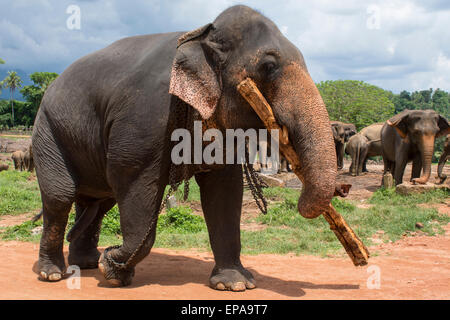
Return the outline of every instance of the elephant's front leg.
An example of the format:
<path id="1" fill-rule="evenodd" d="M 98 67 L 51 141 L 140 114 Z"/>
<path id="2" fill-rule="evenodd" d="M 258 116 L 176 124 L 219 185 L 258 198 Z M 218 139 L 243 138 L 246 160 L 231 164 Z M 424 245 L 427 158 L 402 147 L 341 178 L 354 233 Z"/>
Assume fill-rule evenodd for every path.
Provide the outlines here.
<path id="1" fill-rule="evenodd" d="M 246 289 L 251 289 L 255 287 L 255 281 L 251 273 L 243 267 L 240 261 L 240 251 L 241 247 L 240 236 L 240 221 L 242 205 L 243 190 L 242 169 L 241 165 L 227 165 L 224 169 L 216 170 L 210 172 L 197 174 L 196 179 L 200 187 L 201 199 L 202 207 L 209 233 L 210 241 L 216 264 L 210 277 L 210 286 L 215 289 L 222 290 L 242 291 Z"/>

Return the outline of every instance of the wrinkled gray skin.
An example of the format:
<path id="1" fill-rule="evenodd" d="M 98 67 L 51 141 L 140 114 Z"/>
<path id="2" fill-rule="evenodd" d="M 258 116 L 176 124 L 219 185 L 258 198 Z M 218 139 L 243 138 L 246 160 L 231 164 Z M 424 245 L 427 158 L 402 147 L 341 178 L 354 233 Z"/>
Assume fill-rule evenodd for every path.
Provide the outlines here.
<path id="1" fill-rule="evenodd" d="M 19 150 L 14 152 L 13 151 L 11 158 L 13 161 L 15 170 L 19 170 L 22 171 L 25 169 L 24 160 L 25 153 L 23 151 Z"/>
<path id="2" fill-rule="evenodd" d="M 345 153 L 345 143 L 348 142 L 349 138 L 354 135 L 357 131 L 355 125 L 349 123 L 345 123 L 338 121 L 331 121 L 333 135 L 335 146 L 335 150 L 337 158 L 337 166 L 338 170 L 343 169 L 344 165 L 343 161 Z"/>
<path id="3" fill-rule="evenodd" d="M 381 131 L 384 123 L 375 123 L 364 128 L 359 131 L 363 136 L 367 138 L 368 142 L 368 153 L 363 163 L 362 172 L 368 172 L 366 165 L 369 157 L 380 156 L 382 155 L 381 136 Z"/>
<path id="4" fill-rule="evenodd" d="M 369 146 L 369 142 L 367 138 L 363 135 L 359 133 L 358 134 L 351 136 L 345 148 L 345 152 L 351 156 L 352 163 L 349 169 L 349 173 L 353 176 L 361 175 L 365 161 L 368 155 Z"/>
<path id="5" fill-rule="evenodd" d="M 287 128 L 289 137 L 302 165 L 300 174 L 305 184 L 298 203 L 299 212 L 306 218 L 315 218 L 328 208 L 335 190 L 336 161 L 330 124 L 324 103 L 308 72 L 300 51 L 284 37 L 274 23 L 246 6 L 236 6 L 223 11 L 213 23 L 188 33 L 181 32 L 139 36 L 122 39 L 105 48 L 80 59 L 66 69 L 49 87 L 44 96 L 35 121 L 32 142 L 34 161 L 43 203 L 44 228 L 40 244 L 38 268 L 42 280 L 58 281 L 64 272 L 63 237 L 71 206 L 75 202 L 76 214 L 75 225 L 68 236 L 70 241 L 68 261 L 85 269 L 98 267 L 110 284 L 119 286 L 130 285 L 136 264 L 148 255 L 155 239 L 155 228 L 150 225 L 157 215 L 167 183 L 194 176 L 200 188 L 201 201 L 215 261 L 209 284 L 214 289 L 239 291 L 256 287 L 252 274 L 242 266 L 240 259 L 240 219 L 243 193 L 242 168 L 240 164 L 214 165 L 187 165 L 171 171 L 171 134 L 175 128 L 192 128 L 193 121 L 203 119 L 206 127 L 219 129 L 225 137 L 226 128 L 263 128 L 263 123 L 236 89 L 237 85 L 248 77 L 253 79 L 272 107 L 278 124 Z M 101 257 L 97 247 L 99 231 L 103 216 L 116 202 L 119 208 L 123 245 L 112 249 Z M 126 263 L 126 267 L 120 269 L 115 263 Z"/>
<path id="6" fill-rule="evenodd" d="M 436 138 L 449 133 L 449 125 L 448 121 L 433 110 L 405 110 L 390 119 L 384 124 L 381 132 L 382 146 L 382 152 L 384 164 L 384 173 L 390 172 L 393 176 L 396 184 L 402 184 L 404 171 L 408 162 L 413 161 L 412 168 L 411 181 L 415 184 L 425 184 L 429 179 L 431 172 L 431 163 L 434 150 L 434 143 Z M 423 172 L 421 176 L 422 168 Z"/>
<path id="7" fill-rule="evenodd" d="M 437 173 L 439 178 L 440 179 L 439 184 L 441 184 L 447 179 L 447 175 L 443 174 L 443 169 L 447 160 L 450 159 L 450 134 L 448 134 L 444 143 L 444 148 L 443 152 L 440 157 L 438 165 Z"/>

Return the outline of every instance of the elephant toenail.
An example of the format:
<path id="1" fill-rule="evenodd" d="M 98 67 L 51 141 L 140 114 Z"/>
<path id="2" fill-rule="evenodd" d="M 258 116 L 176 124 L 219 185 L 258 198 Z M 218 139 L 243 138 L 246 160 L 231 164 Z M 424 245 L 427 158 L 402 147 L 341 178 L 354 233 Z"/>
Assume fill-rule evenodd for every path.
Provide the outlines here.
<path id="1" fill-rule="evenodd" d="M 41 270 L 40 275 L 42 279 L 47 279 L 48 276 L 47 273 L 46 273 L 42 271 Z"/>
<path id="2" fill-rule="evenodd" d="M 103 264 L 104 263 L 98 263 L 98 267 L 101 273 L 104 274 L 105 274 L 105 268 Z"/>
<path id="3" fill-rule="evenodd" d="M 257 286 L 255 284 L 251 282 L 247 282 L 246 284 L 246 288 L 249 289 L 253 289 Z"/>
<path id="4" fill-rule="evenodd" d="M 232 292 L 233 291 L 245 291 L 246 287 L 244 283 L 242 282 L 237 282 L 231 285 Z"/>
<path id="5" fill-rule="evenodd" d="M 220 282 L 216 285 L 216 289 L 219 290 L 224 290 L 226 289 L 224 284 Z"/>
<path id="6" fill-rule="evenodd" d="M 122 281 L 118 279 L 111 279 L 107 280 L 110 285 L 114 287 L 118 287 L 122 286 Z"/>
<path id="7" fill-rule="evenodd" d="M 48 280 L 53 281 L 57 281 L 61 280 L 62 277 L 60 273 L 53 273 L 48 276 Z"/>

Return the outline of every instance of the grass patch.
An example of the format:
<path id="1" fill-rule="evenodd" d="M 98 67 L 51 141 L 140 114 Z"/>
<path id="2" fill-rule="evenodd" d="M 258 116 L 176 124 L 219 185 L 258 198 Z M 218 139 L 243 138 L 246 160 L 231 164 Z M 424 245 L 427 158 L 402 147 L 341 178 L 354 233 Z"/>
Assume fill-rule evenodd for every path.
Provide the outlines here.
<path id="1" fill-rule="evenodd" d="M 260 215 L 250 221 L 266 225 L 263 230 L 253 231 L 241 230 L 242 250 L 243 254 L 274 253 L 283 254 L 291 252 L 298 254 L 312 254 L 324 256 L 344 250 L 323 217 L 311 220 L 303 218 L 297 211 L 298 189 L 276 188 L 264 188 L 264 194 L 270 203 L 267 215 Z M 436 209 L 419 206 L 421 204 L 445 203 L 450 195 L 450 191 L 436 190 L 422 194 L 403 196 L 396 193 L 394 189 L 378 189 L 367 202 L 374 205 L 368 209 L 358 208 L 350 201 L 334 197 L 333 204 L 366 245 L 371 245 L 371 239 L 376 232 L 383 229 L 382 240 L 387 241 L 396 241 L 406 234 L 417 231 L 415 226 L 418 221 L 424 226 L 420 231 L 428 235 L 443 233 L 442 226 L 450 222 L 450 217 L 438 213 Z M 190 192 L 187 202 L 183 204 L 183 184 L 175 194 L 181 206 L 167 210 L 158 218 L 157 235 L 154 247 L 173 248 L 194 248 L 210 250 L 209 238 L 204 218 L 194 215 L 188 203 L 200 201 L 200 189 L 193 178 L 190 182 Z M 0 214 L 20 213 L 40 208 L 41 204 L 36 180 L 29 180 L 30 176 L 28 172 L 7 171 L 0 173 Z M 116 206 L 108 212 L 103 221 L 99 245 L 104 246 L 122 244 L 119 209 Z M 28 221 L 20 225 L 1 229 L 0 238 L 4 240 L 38 241 L 41 236 L 30 234 L 35 227 L 42 225 L 41 220 L 34 224 Z M 73 210 L 69 217 L 68 231 L 74 223 Z"/>
<path id="2" fill-rule="evenodd" d="M 42 207 L 40 194 L 37 182 L 33 173 L 22 171 L 9 170 L 0 172 L 0 215 L 13 215 L 36 210 Z"/>

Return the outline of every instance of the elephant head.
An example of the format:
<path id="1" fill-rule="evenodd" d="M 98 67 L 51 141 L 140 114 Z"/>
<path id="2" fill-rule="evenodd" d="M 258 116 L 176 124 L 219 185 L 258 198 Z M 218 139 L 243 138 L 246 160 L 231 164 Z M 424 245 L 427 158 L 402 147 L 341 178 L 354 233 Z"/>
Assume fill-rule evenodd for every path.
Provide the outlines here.
<path id="1" fill-rule="evenodd" d="M 431 172 L 431 164 L 434 148 L 435 139 L 450 132 L 449 124 L 447 120 L 433 110 L 405 110 L 386 121 L 388 125 L 395 128 L 400 137 L 406 142 L 416 147 L 418 152 L 420 152 L 423 171 L 422 175 L 418 178 L 412 179 L 413 183 L 425 184 L 429 179 Z"/>
<path id="2" fill-rule="evenodd" d="M 302 164 L 301 172 L 304 188 L 298 204 L 299 212 L 305 217 L 312 218 L 317 216 L 328 207 L 335 190 L 336 166 L 333 137 L 327 111 L 318 90 L 309 74 L 302 54 L 279 30 L 273 22 L 259 13 L 245 6 L 235 6 L 226 10 L 216 18 L 214 22 L 179 37 L 177 49 L 172 68 L 169 92 L 195 108 L 203 118 L 214 124 L 218 129 L 232 128 L 264 128 L 263 124 L 251 107 L 237 91 L 237 85 L 247 78 L 252 78 L 273 109 L 276 120 L 281 126 L 286 128 L 291 142 Z"/>
<path id="3" fill-rule="evenodd" d="M 339 143 L 343 144 L 347 141 L 346 138 L 346 131 L 343 123 L 341 122 L 336 121 L 332 121 L 331 124 L 333 135 L 333 136 L 335 143 Z"/>

